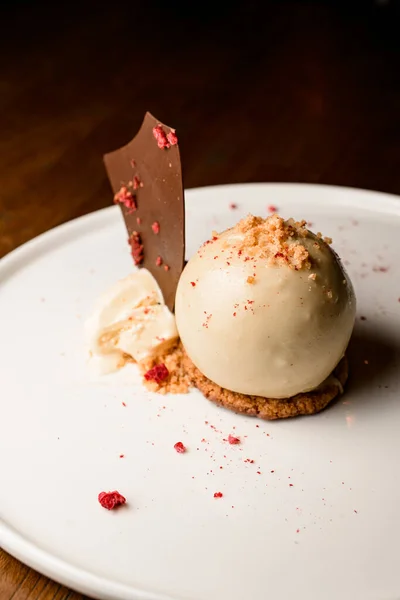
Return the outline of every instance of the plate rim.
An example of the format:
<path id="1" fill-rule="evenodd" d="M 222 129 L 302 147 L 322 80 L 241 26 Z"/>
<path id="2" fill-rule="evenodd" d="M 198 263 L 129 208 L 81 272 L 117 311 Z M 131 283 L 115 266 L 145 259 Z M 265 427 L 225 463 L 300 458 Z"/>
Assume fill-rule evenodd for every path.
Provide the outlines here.
<path id="1" fill-rule="evenodd" d="M 352 195 L 354 199 L 357 195 L 365 198 L 360 208 L 380 213 L 386 212 L 390 214 L 397 213 L 400 217 L 400 195 L 354 187 L 312 183 L 251 182 L 245 183 L 223 184 L 190 188 L 185 189 L 185 196 L 188 200 L 193 196 L 210 192 L 228 191 L 232 189 L 243 188 L 247 189 L 264 188 L 268 191 L 280 190 L 280 193 L 286 189 L 292 193 L 299 188 L 304 191 L 308 189 L 314 192 L 319 190 L 323 193 L 339 192 Z M 60 233 L 64 239 L 72 230 L 76 230 L 75 235 L 86 229 L 93 220 L 98 221 L 98 226 L 105 227 L 109 224 L 106 215 L 116 214 L 119 209 L 115 204 L 69 220 L 50 229 L 21 244 L 0 258 L 0 273 L 14 261 L 20 259 L 30 251 L 38 249 L 42 244 L 51 243 Z M 377 196 L 386 204 L 386 211 L 382 211 L 382 205 L 376 206 Z"/>

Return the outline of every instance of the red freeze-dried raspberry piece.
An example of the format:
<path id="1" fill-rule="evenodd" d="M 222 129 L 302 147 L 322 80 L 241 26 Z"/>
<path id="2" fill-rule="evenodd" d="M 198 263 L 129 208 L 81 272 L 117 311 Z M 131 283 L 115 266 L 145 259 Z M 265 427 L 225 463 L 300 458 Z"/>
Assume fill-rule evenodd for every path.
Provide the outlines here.
<path id="1" fill-rule="evenodd" d="M 276 213 L 278 211 L 277 207 L 273 205 L 269 205 L 267 208 L 267 210 L 271 213 Z"/>
<path id="2" fill-rule="evenodd" d="M 156 259 L 156 266 L 161 266 L 163 264 L 163 260 L 161 256 L 158 256 Z"/>
<path id="3" fill-rule="evenodd" d="M 240 443 L 240 438 L 235 437 L 230 434 L 229 433 L 228 440 L 229 444 L 234 445 L 236 445 Z"/>
<path id="4" fill-rule="evenodd" d="M 220 492 L 215 492 L 214 494 L 214 498 L 219 498 L 223 497 L 223 494 Z"/>
<path id="5" fill-rule="evenodd" d="M 157 142 L 159 148 L 161 149 L 170 147 L 170 144 L 164 131 L 161 126 L 162 125 L 159 125 L 153 128 L 153 134 Z"/>
<path id="6" fill-rule="evenodd" d="M 155 233 L 153 234 L 158 234 L 160 231 L 160 225 L 156 220 L 152 225 L 152 231 Z"/>
<path id="7" fill-rule="evenodd" d="M 174 449 L 179 453 L 184 453 L 186 452 L 186 448 L 182 442 L 177 442 L 176 444 L 175 442 Z"/>
<path id="8" fill-rule="evenodd" d="M 137 208 L 135 200 L 135 196 L 130 192 L 126 186 L 121 186 L 120 190 L 115 194 L 114 198 L 114 202 L 122 204 L 127 208 L 135 211 Z"/>
<path id="9" fill-rule="evenodd" d="M 98 500 L 102 507 L 106 508 L 107 510 L 111 510 L 117 507 L 126 503 L 126 498 L 117 491 L 111 492 L 101 492 L 98 496 Z"/>
<path id="10" fill-rule="evenodd" d="M 170 144 L 171 145 L 175 145 L 178 143 L 178 139 L 176 135 L 175 131 L 171 130 L 167 135 L 167 139 Z"/>
<path id="11" fill-rule="evenodd" d="M 159 363 L 161 364 L 156 365 L 151 369 L 144 374 L 144 378 L 148 381 L 152 380 L 159 384 L 163 381 L 167 379 L 169 375 L 169 372 L 167 368 L 164 363 Z"/>
<path id="12" fill-rule="evenodd" d="M 138 265 L 142 263 L 144 259 L 143 251 L 144 247 L 142 243 L 140 234 L 134 231 L 128 241 L 131 247 L 131 254 L 134 261 L 135 265 Z"/>
<path id="13" fill-rule="evenodd" d="M 134 176 L 133 183 L 133 189 L 136 190 L 141 186 L 141 182 L 139 178 L 136 176 Z"/>

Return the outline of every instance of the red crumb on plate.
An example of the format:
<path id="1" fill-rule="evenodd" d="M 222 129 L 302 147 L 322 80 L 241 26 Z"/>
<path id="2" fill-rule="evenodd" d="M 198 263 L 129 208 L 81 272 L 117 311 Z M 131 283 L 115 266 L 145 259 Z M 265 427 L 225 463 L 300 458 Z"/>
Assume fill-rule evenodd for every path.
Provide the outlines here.
<path id="1" fill-rule="evenodd" d="M 240 443 L 240 438 L 232 436 L 233 435 L 229 434 L 228 439 L 229 444 L 234 445 L 236 445 Z"/>
<path id="2" fill-rule="evenodd" d="M 163 258 L 162 260 L 161 256 L 158 256 L 156 260 L 156 266 L 161 266 L 163 263 Z"/>
<path id="3" fill-rule="evenodd" d="M 237 209 L 238 207 L 239 206 L 235 203 L 230 203 L 229 206 L 230 209 L 233 210 Z"/>
<path id="4" fill-rule="evenodd" d="M 184 453 L 186 452 L 186 448 L 182 442 L 178 442 L 174 444 L 174 449 L 179 453 Z"/>
<path id="5" fill-rule="evenodd" d="M 101 492 L 98 496 L 98 500 L 102 507 L 106 508 L 107 510 L 111 510 L 126 503 L 126 498 L 117 491 L 111 492 Z"/>
<path id="6" fill-rule="evenodd" d="M 268 212 L 272 213 L 276 213 L 278 211 L 277 207 L 273 205 L 269 205 L 267 208 Z"/>
<path id="7" fill-rule="evenodd" d="M 223 497 L 223 494 L 220 492 L 215 492 L 214 494 L 214 498 L 219 498 Z"/>

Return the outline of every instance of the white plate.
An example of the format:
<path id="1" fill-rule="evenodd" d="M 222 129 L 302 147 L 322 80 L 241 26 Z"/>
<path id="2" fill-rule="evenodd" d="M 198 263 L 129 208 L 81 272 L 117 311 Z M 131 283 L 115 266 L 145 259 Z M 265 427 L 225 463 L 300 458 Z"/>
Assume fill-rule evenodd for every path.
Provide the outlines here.
<path id="1" fill-rule="evenodd" d="M 91 214 L 45 234 L 0 261 L 1 342 L 0 347 L 0 542 L 6 550 L 45 574 L 84 593 L 107 599 L 248 600 L 358 600 L 399 598 L 400 481 L 398 467 L 400 452 L 400 201 L 387 195 L 349 189 L 299 185 L 236 185 L 187 191 L 188 255 L 215 229 L 226 228 L 247 212 L 264 215 L 273 203 L 283 216 L 310 219 L 312 228 L 334 238 L 334 245 L 347 264 L 358 295 L 358 319 L 351 350 L 351 382 L 342 400 L 317 416 L 277 422 L 263 422 L 219 409 L 195 391 L 188 396 L 162 396 L 149 394 L 140 385 L 134 366 L 112 376 L 90 380 L 83 350 L 82 325 L 99 293 L 132 269 L 123 223 L 117 207 Z M 109 513 L 96 502 L 99 491 L 116 489 L 126 496 L 129 505 Z M 242 438 L 241 446 L 231 446 L 224 441 L 230 432 Z M 178 455 L 172 445 L 181 440 L 190 451 Z M 212 496 L 218 490 L 224 494 L 219 500 Z M 231 202 L 238 204 L 238 210 L 228 209 Z"/>

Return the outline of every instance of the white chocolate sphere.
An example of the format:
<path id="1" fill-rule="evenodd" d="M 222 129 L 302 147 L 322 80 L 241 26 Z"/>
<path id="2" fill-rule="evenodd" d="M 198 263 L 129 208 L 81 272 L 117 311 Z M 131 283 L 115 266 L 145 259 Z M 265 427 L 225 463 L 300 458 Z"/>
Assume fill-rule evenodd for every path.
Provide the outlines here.
<path id="1" fill-rule="evenodd" d="M 204 244 L 189 261 L 182 274 L 177 289 L 175 311 L 177 327 L 186 352 L 197 368 L 208 378 L 219 385 L 235 392 L 272 398 L 285 398 L 314 389 L 328 377 L 345 353 L 354 325 L 356 302 L 352 285 L 338 258 L 327 243 L 307 230 L 300 224 L 284 221 L 275 215 L 265 220 L 251 216 Z"/>

